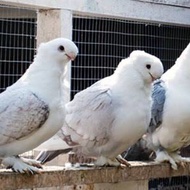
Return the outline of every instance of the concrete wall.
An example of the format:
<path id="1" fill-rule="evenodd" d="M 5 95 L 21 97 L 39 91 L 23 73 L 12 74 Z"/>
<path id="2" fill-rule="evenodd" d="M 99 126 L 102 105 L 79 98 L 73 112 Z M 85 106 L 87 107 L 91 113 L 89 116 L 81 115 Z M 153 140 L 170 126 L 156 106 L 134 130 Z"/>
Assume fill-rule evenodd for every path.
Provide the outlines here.
<path id="1" fill-rule="evenodd" d="M 72 13 L 78 13 L 88 15 L 88 14 L 93 15 L 104 15 L 108 17 L 111 16 L 119 17 L 128 19 L 139 20 L 144 20 L 148 21 L 155 22 L 173 23 L 181 25 L 190 25 L 190 16 L 189 12 L 190 4 L 189 0 L 130 0 L 98 0 L 46 0 L 0 0 L 0 4 L 3 3 L 22 6 L 33 8 L 42 9 L 63 9 L 72 11 Z"/>

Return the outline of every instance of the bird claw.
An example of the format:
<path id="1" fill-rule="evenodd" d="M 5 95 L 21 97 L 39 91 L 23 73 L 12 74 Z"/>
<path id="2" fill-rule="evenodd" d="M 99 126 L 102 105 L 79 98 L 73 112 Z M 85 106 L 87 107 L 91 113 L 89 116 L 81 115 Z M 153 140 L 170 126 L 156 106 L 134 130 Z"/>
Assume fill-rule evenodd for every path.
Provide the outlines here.
<path id="1" fill-rule="evenodd" d="M 15 157 L 6 157 L 8 158 L 4 158 L 2 162 L 3 165 L 8 166 L 5 168 L 11 169 L 15 172 L 23 174 L 24 173 L 29 174 L 27 175 L 33 174 L 31 175 L 35 174 L 40 173 L 40 170 L 38 169 L 42 168 L 40 164 L 37 161 L 30 159 Z"/>
<path id="2" fill-rule="evenodd" d="M 175 160 L 174 160 L 172 156 L 171 156 L 165 151 L 159 151 L 155 153 L 157 154 L 156 155 L 155 162 L 159 163 L 163 162 L 167 162 L 166 161 L 170 163 L 172 168 L 172 169 L 177 170 L 178 168 L 178 167 Z"/>
<path id="3" fill-rule="evenodd" d="M 125 168 L 126 166 L 130 166 L 130 164 L 125 159 L 120 156 L 122 155 L 117 156 L 115 159 L 112 159 L 106 158 L 102 156 L 97 159 L 95 163 L 95 166 L 105 166 L 110 167 L 108 166 L 113 167 L 118 167 Z"/>
<path id="4" fill-rule="evenodd" d="M 21 165 L 16 166 L 18 165 L 11 166 L 13 167 L 11 168 L 14 172 L 24 174 L 25 173 L 29 175 L 39 174 L 40 172 L 41 171 L 37 168 L 33 166 L 29 165 L 28 165 L 24 163 L 21 167 Z"/>
<path id="5" fill-rule="evenodd" d="M 185 168 L 186 167 L 188 162 L 190 162 L 190 158 L 183 157 L 181 156 L 177 153 L 171 153 L 170 156 L 174 159 L 172 160 L 176 160 L 174 161 L 179 165 L 180 165 Z"/>
<path id="6" fill-rule="evenodd" d="M 125 159 L 120 155 L 119 154 L 116 158 L 116 160 L 120 163 L 121 167 L 121 168 L 126 167 L 127 167 L 131 166 L 127 160 Z"/>
<path id="7" fill-rule="evenodd" d="M 178 168 L 177 164 L 174 162 L 174 163 L 169 161 L 171 165 L 172 169 L 177 170 Z"/>
<path id="8" fill-rule="evenodd" d="M 120 164 L 119 168 L 124 169 L 130 166 L 131 165 L 128 165 L 120 163 Z"/>
<path id="9" fill-rule="evenodd" d="M 43 168 L 40 161 L 35 160 L 31 159 L 24 158 L 22 157 L 21 159 L 23 162 L 29 164 L 27 165 L 33 166 L 37 168 L 42 169 Z"/>

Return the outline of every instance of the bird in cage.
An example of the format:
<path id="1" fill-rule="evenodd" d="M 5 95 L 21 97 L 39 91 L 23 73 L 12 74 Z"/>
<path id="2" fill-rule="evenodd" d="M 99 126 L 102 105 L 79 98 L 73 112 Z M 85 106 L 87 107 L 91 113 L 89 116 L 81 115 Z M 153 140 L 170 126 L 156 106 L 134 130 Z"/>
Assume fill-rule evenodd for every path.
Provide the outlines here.
<path id="1" fill-rule="evenodd" d="M 140 158 L 148 159 L 149 155 L 152 156 L 152 152 L 154 152 L 155 161 L 159 163 L 166 161 L 170 163 L 172 168 L 175 170 L 178 168 L 178 164 L 184 165 L 185 162 L 190 162 L 189 158 L 184 156 L 188 156 L 186 149 L 190 144 L 190 78 L 190 43 L 181 54 L 174 65 L 166 73 L 162 75 L 161 80 L 155 81 L 152 94 L 153 102 L 152 109 L 152 113 L 150 125 L 146 134 L 138 142 L 123 153 L 123 157 L 127 159 L 133 160 L 137 160 Z M 180 154 L 180 150 L 182 150 L 182 157 Z"/>
<path id="2" fill-rule="evenodd" d="M 65 105 L 65 120 L 62 128 L 55 137 L 42 144 L 37 150 L 44 150 L 35 158 L 42 163 L 44 163 L 52 159 L 59 154 L 67 152 L 71 150 L 80 155 L 96 159 L 94 163 L 95 166 L 113 166 L 130 165 L 119 154 L 135 143 L 146 131 L 150 120 L 151 112 L 151 96 L 152 82 L 163 74 L 163 66 L 160 59 L 143 51 L 136 50 L 132 52 L 128 58 L 122 60 L 112 75 L 100 80 L 91 86 L 75 95 L 74 99 Z"/>
<path id="3" fill-rule="evenodd" d="M 40 164 L 34 160 L 21 157 L 19 155 L 36 147 L 57 133 L 59 129 L 61 129 L 64 118 L 64 94 L 63 87 L 64 83 L 63 79 L 65 74 L 65 69 L 68 62 L 75 59 L 78 53 L 78 48 L 71 40 L 63 38 L 57 38 L 48 42 L 40 44 L 33 62 L 19 80 L 15 83 L 7 88 L 4 92 L 0 94 L 0 157 L 2 160 L 2 164 L 16 172 L 25 173 L 32 173 L 39 172 Z"/>

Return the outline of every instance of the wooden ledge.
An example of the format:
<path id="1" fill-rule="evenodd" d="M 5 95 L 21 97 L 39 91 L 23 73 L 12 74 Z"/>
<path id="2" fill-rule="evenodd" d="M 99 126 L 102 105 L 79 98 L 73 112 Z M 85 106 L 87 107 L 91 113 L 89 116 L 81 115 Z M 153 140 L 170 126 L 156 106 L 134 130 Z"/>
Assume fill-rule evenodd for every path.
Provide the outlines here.
<path id="1" fill-rule="evenodd" d="M 103 183 L 115 183 L 131 181 L 148 180 L 154 178 L 161 178 L 177 176 L 185 176 L 190 175 L 190 163 L 188 163 L 184 166 L 179 166 L 179 169 L 176 171 L 171 169 L 170 165 L 166 163 L 162 164 L 156 164 L 153 162 L 130 162 L 132 167 L 123 168 L 125 169 L 112 167 L 97 168 L 85 167 L 75 168 L 71 168 L 67 169 L 63 167 L 51 166 L 44 166 L 43 171 L 39 174 L 31 175 L 23 174 L 19 174 L 15 173 L 10 170 L 6 170 L 2 169 L 0 171 L 0 189 L 19 189 L 36 188 L 59 187 L 74 185 L 92 184 Z"/>

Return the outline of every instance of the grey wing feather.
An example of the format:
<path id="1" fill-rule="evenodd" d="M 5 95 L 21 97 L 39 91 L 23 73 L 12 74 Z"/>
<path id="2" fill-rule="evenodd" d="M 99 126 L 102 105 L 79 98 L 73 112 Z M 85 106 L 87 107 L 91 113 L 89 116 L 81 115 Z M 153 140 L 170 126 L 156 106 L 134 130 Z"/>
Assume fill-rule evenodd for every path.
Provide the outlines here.
<path id="1" fill-rule="evenodd" d="M 56 157 L 61 154 L 65 154 L 71 151 L 72 149 L 73 148 L 69 148 L 67 149 L 52 151 L 41 151 L 37 157 L 36 156 L 36 160 L 41 162 L 41 164 L 45 164 L 45 163 L 50 161 L 54 159 Z"/>
<path id="2" fill-rule="evenodd" d="M 106 85 L 107 79 L 103 79 L 81 92 L 77 94 L 73 100 L 66 105 L 66 116 L 65 121 L 68 127 L 69 133 L 67 134 L 71 134 L 72 140 L 75 138 L 74 142 L 84 142 L 84 146 L 92 144 L 92 146 L 106 143 L 107 139 L 107 134 L 113 122 L 112 103 L 111 91 L 110 90 L 109 85 Z M 70 140 L 65 139 L 68 144 L 72 144 L 68 141 Z M 66 134 L 65 131 L 62 133 Z"/>
<path id="3" fill-rule="evenodd" d="M 163 114 L 164 106 L 166 95 L 166 89 L 165 84 L 163 80 L 159 79 L 154 82 L 153 87 L 152 95 L 153 103 L 151 111 L 151 119 L 150 124 L 148 130 L 148 132 L 152 133 L 157 127 L 159 127 L 162 122 L 162 118 Z"/>
<path id="4" fill-rule="evenodd" d="M 106 134 L 112 122 L 112 99 L 109 93 L 110 89 L 104 82 L 104 84 L 101 83 L 106 81 L 105 79 L 96 83 L 90 87 L 82 91 L 75 95 L 74 99 L 70 102 L 66 104 L 66 109 L 65 126 L 61 130 L 61 134 L 59 131 L 59 136 L 66 141 L 68 145 L 73 146 L 77 146 L 77 143 L 83 144 L 88 147 L 101 145 L 107 142 L 107 136 Z M 36 159 L 42 163 L 45 163 L 51 160 L 60 154 L 66 153 L 72 150 L 72 148 L 65 149 L 54 151 L 44 151 L 39 154 Z M 69 130 L 69 134 L 65 134 L 65 130 Z M 77 141 L 73 141 L 73 137 L 75 140 Z"/>
<path id="5" fill-rule="evenodd" d="M 35 94 L 28 90 L 21 88 L 20 88 L 12 90 L 8 90 L 0 94 L 0 103 L 1 101 L 0 108 L 0 145 L 6 144 L 24 137 L 28 135 L 40 127 L 41 127 L 48 117 L 49 113 L 49 108 L 47 104 L 43 101 Z"/>

